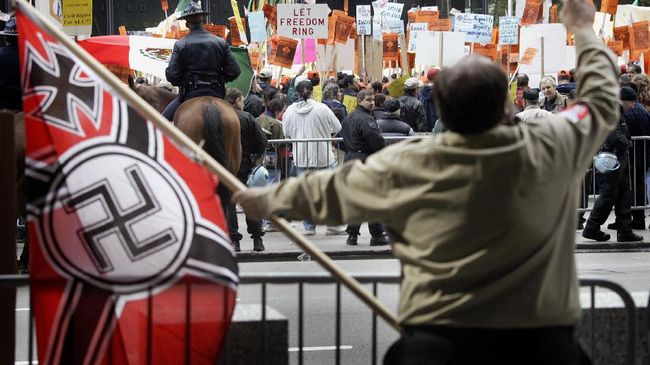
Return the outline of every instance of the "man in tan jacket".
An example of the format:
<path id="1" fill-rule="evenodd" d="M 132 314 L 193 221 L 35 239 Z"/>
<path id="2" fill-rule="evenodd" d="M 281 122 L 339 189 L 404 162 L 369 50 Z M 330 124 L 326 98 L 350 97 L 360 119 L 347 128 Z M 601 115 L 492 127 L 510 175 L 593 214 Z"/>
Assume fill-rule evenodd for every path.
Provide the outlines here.
<path id="1" fill-rule="evenodd" d="M 235 198 L 250 215 L 283 214 L 290 218 L 308 217 L 321 224 L 359 223 L 365 221 L 382 221 L 389 232 L 394 253 L 402 262 L 402 280 L 400 289 L 399 320 L 404 329 L 401 339 L 388 351 L 384 364 L 443 364 L 451 360 L 455 364 L 575 364 L 585 357 L 573 337 L 573 329 L 580 317 L 579 291 L 574 256 L 576 213 L 580 182 L 595 153 L 618 121 L 617 82 L 618 69 L 612 54 L 593 32 L 594 5 L 588 0 L 565 0 L 562 11 L 563 22 L 575 36 L 578 65 L 576 104 L 548 121 L 510 126 L 503 123 L 509 113 L 507 78 L 495 64 L 483 58 L 469 56 L 454 67 L 441 71 L 434 96 L 448 131 L 430 139 L 412 140 L 392 145 L 372 155 L 363 163 L 359 161 L 348 163 L 336 170 L 311 173 L 266 189 L 253 189 L 235 194 Z"/>

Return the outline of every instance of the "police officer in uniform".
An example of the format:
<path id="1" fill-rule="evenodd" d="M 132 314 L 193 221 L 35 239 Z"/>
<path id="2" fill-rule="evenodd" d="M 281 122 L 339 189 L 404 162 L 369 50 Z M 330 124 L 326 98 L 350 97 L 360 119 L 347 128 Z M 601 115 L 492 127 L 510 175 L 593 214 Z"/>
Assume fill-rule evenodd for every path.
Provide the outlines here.
<path id="1" fill-rule="evenodd" d="M 240 70 L 225 40 L 211 34 L 202 28 L 204 21 L 203 16 L 208 13 L 203 11 L 200 5 L 191 1 L 185 8 L 179 19 L 184 19 L 190 32 L 187 36 L 175 43 L 169 66 L 166 70 L 166 78 L 172 85 L 180 87 L 179 96 L 170 103 L 162 113 L 168 120 L 172 120 L 175 112 L 182 102 L 191 98 L 201 96 L 215 96 L 221 98 L 225 98 L 225 83 L 235 80 L 240 75 Z"/>

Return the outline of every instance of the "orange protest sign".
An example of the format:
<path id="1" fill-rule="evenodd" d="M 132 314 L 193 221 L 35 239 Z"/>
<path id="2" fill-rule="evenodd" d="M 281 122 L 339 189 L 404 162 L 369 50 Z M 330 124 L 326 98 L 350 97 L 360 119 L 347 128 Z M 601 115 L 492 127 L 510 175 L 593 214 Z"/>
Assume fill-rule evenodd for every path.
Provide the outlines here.
<path id="1" fill-rule="evenodd" d="M 265 16 L 267 20 L 267 24 L 270 24 L 274 30 L 277 26 L 277 8 L 274 6 L 269 5 L 271 4 L 264 4 L 263 8 L 264 16 Z"/>
<path id="2" fill-rule="evenodd" d="M 520 61 L 520 64 L 529 65 L 533 64 L 532 63 L 533 59 L 537 53 L 538 50 L 535 48 L 527 48 L 524 53 Z"/>
<path id="3" fill-rule="evenodd" d="M 228 19 L 230 27 L 231 43 L 232 46 L 237 46 L 244 45 L 246 44 L 242 41 L 240 33 L 238 28 L 237 26 L 236 19 L 234 16 L 229 18 Z M 245 19 L 241 19 L 242 24 L 244 31 L 246 28 L 246 24 Z"/>
<path id="4" fill-rule="evenodd" d="M 347 13 L 341 10 L 335 9 L 336 10 L 332 10 L 331 16 L 347 16 Z"/>
<path id="5" fill-rule="evenodd" d="M 335 27 L 335 35 L 334 37 L 336 42 L 346 44 L 349 36 L 356 18 L 344 15 L 342 16 L 337 16 Z"/>
<path id="6" fill-rule="evenodd" d="M 451 24 L 450 19 L 437 19 L 432 22 L 428 24 L 428 29 L 431 31 L 450 31 L 451 29 Z"/>
<path id="7" fill-rule="evenodd" d="M 474 43 L 473 52 L 473 54 L 475 54 L 483 56 L 488 58 L 494 61 L 495 60 L 497 59 L 497 48 L 496 44 L 487 44 L 483 45 L 476 43 Z"/>
<path id="8" fill-rule="evenodd" d="M 123 25 L 118 27 L 119 35 L 127 35 L 126 27 Z"/>
<path id="9" fill-rule="evenodd" d="M 206 24 L 208 25 L 204 25 L 204 29 L 212 34 L 225 39 L 226 37 L 226 26 L 224 25 Z"/>
<path id="10" fill-rule="evenodd" d="M 415 11 L 410 11 L 407 13 L 407 17 L 408 23 L 415 23 L 416 21 L 416 16 L 417 12 Z"/>
<path id="11" fill-rule="evenodd" d="M 498 34 L 499 30 L 497 26 L 496 28 L 493 28 L 491 39 L 491 44 L 496 44 L 498 39 Z"/>
<path id="12" fill-rule="evenodd" d="M 383 33 L 383 61 L 399 61 L 398 42 L 398 33 Z"/>
<path id="13" fill-rule="evenodd" d="M 614 15 L 616 14 L 618 4 L 618 0 L 601 0 L 601 5 L 600 12 L 604 13 L 608 13 Z"/>
<path id="14" fill-rule="evenodd" d="M 287 68 L 291 68 L 293 64 L 293 61 L 298 44 L 298 40 L 290 38 L 279 36 L 278 43 L 273 53 L 272 61 L 271 59 L 269 63 L 282 67 Z"/>
<path id="15" fill-rule="evenodd" d="M 166 0 L 161 0 L 161 6 L 163 11 L 169 10 L 167 9 L 169 8 L 168 1 Z"/>
<path id="16" fill-rule="evenodd" d="M 417 11 L 416 14 L 415 19 L 415 23 L 427 23 L 430 28 L 431 26 L 435 20 L 439 19 L 439 13 L 436 11 Z"/>
<path id="17" fill-rule="evenodd" d="M 630 36 L 629 27 L 627 26 L 622 26 L 620 27 L 615 27 L 613 31 L 614 35 L 614 39 L 617 41 L 622 41 L 623 43 L 623 48 L 625 49 L 629 49 L 630 47 Z"/>
<path id="18" fill-rule="evenodd" d="M 623 41 L 609 41 L 607 45 L 614 53 L 620 56 L 622 55 L 624 46 L 623 45 Z"/>
<path id="19" fill-rule="evenodd" d="M 260 53 L 255 51 L 250 51 L 249 53 L 250 63 L 251 61 L 251 66 L 253 70 L 259 70 L 260 68 Z"/>
<path id="20" fill-rule="evenodd" d="M 633 34 L 630 35 L 630 49 L 634 51 L 643 52 L 650 50 L 649 37 L 648 27 L 649 23 L 647 20 L 642 22 L 637 22 L 632 24 L 632 30 Z"/>
<path id="21" fill-rule="evenodd" d="M 536 24 L 539 17 L 542 4 L 540 0 L 527 0 L 524 8 L 524 12 L 521 20 L 522 24 Z"/>

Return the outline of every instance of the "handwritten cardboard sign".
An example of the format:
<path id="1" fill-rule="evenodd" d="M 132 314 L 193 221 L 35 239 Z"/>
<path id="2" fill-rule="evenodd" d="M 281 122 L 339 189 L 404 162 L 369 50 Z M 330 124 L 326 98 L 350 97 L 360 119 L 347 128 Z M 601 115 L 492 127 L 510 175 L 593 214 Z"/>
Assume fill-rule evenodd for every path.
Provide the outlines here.
<path id="1" fill-rule="evenodd" d="M 615 15 L 617 10 L 618 4 L 618 0 L 601 0 L 601 5 L 600 12 L 604 13 L 608 13 L 612 15 Z"/>
<path id="2" fill-rule="evenodd" d="M 348 95 L 344 95 L 343 98 L 342 104 L 346 107 L 346 112 L 350 113 L 356 109 L 357 105 L 357 97 L 352 96 Z"/>
<path id="3" fill-rule="evenodd" d="M 406 80 L 411 76 L 407 75 L 406 75 L 401 77 L 390 83 L 387 87 L 388 90 L 391 97 L 398 98 L 404 95 L 404 84 Z"/>
<path id="4" fill-rule="evenodd" d="M 463 13 L 456 16 L 454 31 L 465 33 L 465 42 L 484 43 L 482 44 L 490 43 L 492 38 L 493 23 L 494 19 L 493 16 L 489 15 Z"/>
<path id="5" fill-rule="evenodd" d="M 356 10 L 356 29 L 358 35 L 371 35 L 371 9 L 370 5 L 357 5 Z"/>
<path id="6" fill-rule="evenodd" d="M 277 35 L 299 39 L 313 38 L 320 39 L 328 39 L 328 17 L 329 9 L 327 4 L 277 4 Z"/>
<path id="7" fill-rule="evenodd" d="M 623 43 L 623 48 L 625 49 L 629 49 L 630 47 L 630 34 L 629 27 L 627 26 L 621 26 L 619 27 L 615 27 L 613 31 L 614 35 L 614 39 L 617 41 L 622 41 Z"/>
<path id="8" fill-rule="evenodd" d="M 524 52 L 524 54 L 520 60 L 520 64 L 527 65 L 531 65 L 533 61 L 533 60 L 536 55 L 538 51 L 536 48 L 527 48 Z"/>
<path id="9" fill-rule="evenodd" d="M 293 64 L 293 60 L 297 49 L 298 40 L 281 36 L 279 36 L 278 42 L 275 48 L 271 58 L 270 63 L 282 67 L 287 68 L 291 68 Z"/>
<path id="10" fill-rule="evenodd" d="M 233 16 L 228 19 L 230 26 L 231 44 L 232 46 L 236 46 L 245 45 L 245 44 L 242 39 L 241 35 L 238 28 L 236 18 Z M 246 20 L 242 19 L 242 23 L 244 30 L 246 26 L 246 25 L 245 21 Z"/>
<path id="11" fill-rule="evenodd" d="M 505 16 L 499 18 L 499 44 L 506 45 L 514 45 L 518 44 L 518 17 L 509 17 Z"/>
<path id="12" fill-rule="evenodd" d="M 402 15 L 404 4 L 402 3 L 388 3 L 383 6 L 382 7 L 382 16 L 386 18 L 398 19 L 402 19 Z"/>
<path id="13" fill-rule="evenodd" d="M 419 32 L 428 30 L 428 24 L 426 23 L 410 23 L 409 26 L 409 33 L 408 52 L 415 52 L 416 50 L 417 38 Z"/>
<path id="14" fill-rule="evenodd" d="M 419 11 L 415 13 L 415 18 L 414 23 L 426 23 L 431 25 L 433 24 L 435 20 L 439 19 L 439 13 L 436 11 Z"/>
<path id="15" fill-rule="evenodd" d="M 630 46 L 631 50 L 640 52 L 644 52 L 650 50 L 649 38 L 649 28 L 648 30 L 649 23 L 647 20 L 642 22 L 637 22 L 632 24 L 633 33 L 630 37 Z"/>
<path id="16" fill-rule="evenodd" d="M 395 33 L 403 35 L 405 30 L 404 29 L 404 22 L 401 20 L 391 18 L 387 18 L 383 20 L 382 28 L 382 32 Z"/>
<path id="17" fill-rule="evenodd" d="M 483 56 L 488 58 L 494 61 L 495 60 L 497 59 L 497 45 L 495 44 L 487 44 L 483 45 L 479 44 L 474 44 L 473 50 L 473 54 L 475 54 Z"/>
<path id="18" fill-rule="evenodd" d="M 353 25 L 355 21 L 355 18 L 350 16 L 345 15 L 343 16 L 338 16 L 336 20 L 335 27 L 335 42 L 346 44 L 352 30 Z"/>
<path id="19" fill-rule="evenodd" d="M 450 19 L 437 19 L 432 22 L 434 23 L 429 24 L 429 29 L 427 30 L 434 31 L 444 31 L 446 32 L 451 30 L 451 24 Z"/>

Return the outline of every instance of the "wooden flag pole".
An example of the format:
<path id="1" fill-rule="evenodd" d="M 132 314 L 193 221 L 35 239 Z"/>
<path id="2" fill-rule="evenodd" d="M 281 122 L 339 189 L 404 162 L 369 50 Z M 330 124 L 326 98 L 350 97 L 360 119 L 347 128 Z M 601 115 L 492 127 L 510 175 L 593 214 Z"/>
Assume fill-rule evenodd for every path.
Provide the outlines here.
<path id="1" fill-rule="evenodd" d="M 30 4 L 24 0 L 12 0 L 17 7 L 39 21 L 46 31 L 78 58 L 87 64 L 92 71 L 104 80 L 113 91 L 141 113 L 144 118 L 148 120 L 167 135 L 166 136 L 179 145 L 188 149 L 194 156 L 195 160 L 203 164 L 209 171 L 217 176 L 224 185 L 234 192 L 243 190 L 247 187 L 242 183 L 225 168 L 219 164 L 202 149 L 170 123 L 160 114 L 112 74 L 101 64 L 59 30 Z M 331 273 L 335 280 L 344 285 L 396 330 L 401 330 L 396 317 L 387 307 L 371 294 L 355 279 L 341 268 L 332 260 L 303 236 L 284 219 L 273 215 L 271 219 L 277 227 L 285 233 L 289 238 L 317 261 L 327 270 Z"/>

